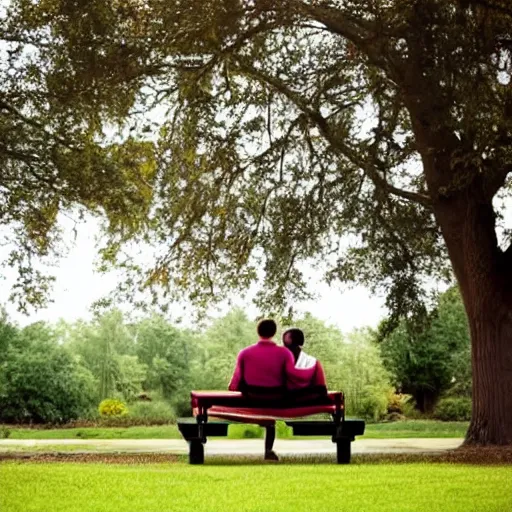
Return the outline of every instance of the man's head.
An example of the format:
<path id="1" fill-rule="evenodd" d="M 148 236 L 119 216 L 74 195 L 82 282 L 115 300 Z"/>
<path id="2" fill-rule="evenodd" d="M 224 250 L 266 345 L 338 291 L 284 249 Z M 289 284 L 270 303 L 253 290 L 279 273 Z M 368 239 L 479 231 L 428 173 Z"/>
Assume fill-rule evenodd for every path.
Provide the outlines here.
<path id="1" fill-rule="evenodd" d="M 304 343 L 304 335 L 303 331 L 297 328 L 291 328 L 284 332 L 282 337 L 284 345 L 288 347 L 302 347 Z"/>
<path id="2" fill-rule="evenodd" d="M 257 332 L 261 339 L 271 339 L 275 335 L 277 330 L 277 326 L 274 320 L 270 319 L 263 319 L 258 323 L 257 328 Z"/>

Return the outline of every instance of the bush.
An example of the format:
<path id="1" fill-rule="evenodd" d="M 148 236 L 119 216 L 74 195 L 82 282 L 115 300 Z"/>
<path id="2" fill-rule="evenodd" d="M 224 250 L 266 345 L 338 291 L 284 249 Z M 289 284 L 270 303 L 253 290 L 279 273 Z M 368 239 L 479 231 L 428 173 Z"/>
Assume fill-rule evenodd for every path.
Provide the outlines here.
<path id="1" fill-rule="evenodd" d="M 174 423 L 176 419 L 176 415 L 174 410 L 169 403 L 163 401 L 141 402 L 137 402 L 131 405 L 130 410 L 129 417 L 144 420 L 149 424 L 156 423 L 160 424 L 165 423 Z"/>
<path id="2" fill-rule="evenodd" d="M 471 418 L 471 414 L 472 406 L 470 398 L 462 397 L 458 398 L 444 398 L 439 401 L 434 412 L 434 418 L 444 421 L 469 421 Z"/>
<path id="3" fill-rule="evenodd" d="M 99 413 L 102 417 L 114 417 L 123 416 L 127 414 L 128 410 L 126 406 L 122 401 L 114 399 L 104 399 L 100 404 L 98 409 Z"/>
<path id="4" fill-rule="evenodd" d="M 420 412 L 416 407 L 415 399 L 408 395 L 403 395 L 408 398 L 403 402 L 402 409 L 402 413 L 406 418 L 411 419 L 424 419 L 425 415 Z"/>
<path id="5" fill-rule="evenodd" d="M 9 438 L 11 434 L 11 430 L 9 428 L 2 426 L 0 426 L 0 439 L 5 439 Z"/>
<path id="6" fill-rule="evenodd" d="M 387 401 L 386 397 L 383 394 L 366 392 L 360 401 L 359 406 L 356 410 L 355 413 L 365 419 L 373 421 L 378 421 L 383 418 L 386 413 Z"/>
<path id="7" fill-rule="evenodd" d="M 38 424 L 45 423 L 59 424 L 81 417 L 95 401 L 94 379 L 89 371 L 78 364 L 67 350 L 52 339 L 31 340 L 27 337 L 16 341 L 9 349 L 2 364 L 0 364 L 0 422 L 18 424 L 34 423 Z"/>
<path id="8" fill-rule="evenodd" d="M 264 438 L 264 428 L 257 425 L 245 424 L 234 424 L 229 426 L 228 433 L 228 438 L 235 439 L 247 439 Z"/>
<path id="9" fill-rule="evenodd" d="M 175 412 L 177 417 L 188 417 L 192 416 L 192 410 L 190 397 L 190 393 L 185 393 L 174 397 L 171 401 L 171 405 Z"/>
<path id="10" fill-rule="evenodd" d="M 408 399 L 409 399 L 409 395 L 402 394 L 391 391 L 387 397 L 387 414 L 397 413 L 401 415 L 404 414 L 404 406 Z"/>

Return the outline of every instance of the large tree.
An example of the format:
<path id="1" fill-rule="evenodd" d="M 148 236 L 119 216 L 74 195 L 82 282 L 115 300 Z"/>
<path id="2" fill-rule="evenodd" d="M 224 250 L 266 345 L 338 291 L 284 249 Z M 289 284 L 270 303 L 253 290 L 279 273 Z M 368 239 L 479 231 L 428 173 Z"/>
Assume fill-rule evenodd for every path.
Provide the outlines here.
<path id="1" fill-rule="evenodd" d="M 144 136 L 138 124 L 148 112 L 161 122 L 157 144 L 158 172 L 153 181 L 153 200 L 148 222 L 139 224 L 139 242 L 159 243 L 156 259 L 142 258 L 134 266 L 142 286 L 160 286 L 177 295 L 187 288 L 191 298 L 220 297 L 226 289 L 244 289 L 264 272 L 262 304 L 280 306 L 298 299 L 306 288 L 300 264 L 319 258 L 329 280 L 360 281 L 387 289 L 388 303 L 397 313 L 412 309 L 427 277 L 447 275 L 447 254 L 461 291 L 471 331 L 473 371 L 473 413 L 467 443 L 512 444 L 512 288 L 511 257 L 506 237 L 498 241 L 496 200 L 498 192 L 508 193 L 507 177 L 512 168 L 511 9 L 507 0 L 223 0 L 83 2 L 79 0 L 13 1 L 2 30 L 13 48 L 35 48 L 31 74 L 44 73 L 42 84 L 50 90 L 71 134 L 83 126 L 83 118 L 73 113 L 88 104 L 95 122 L 87 126 L 95 137 L 113 120 L 132 130 L 132 136 Z M 134 233 L 112 226 L 109 259 L 115 260 L 117 250 Z M 20 105 L 7 121 L 20 123 Z M 8 127 L 7 132 L 22 142 L 20 131 Z M 45 104 L 25 104 L 25 112 L 31 112 Z M 47 136 L 34 124 L 27 132 Z M 48 115 L 37 122 L 47 124 Z"/>

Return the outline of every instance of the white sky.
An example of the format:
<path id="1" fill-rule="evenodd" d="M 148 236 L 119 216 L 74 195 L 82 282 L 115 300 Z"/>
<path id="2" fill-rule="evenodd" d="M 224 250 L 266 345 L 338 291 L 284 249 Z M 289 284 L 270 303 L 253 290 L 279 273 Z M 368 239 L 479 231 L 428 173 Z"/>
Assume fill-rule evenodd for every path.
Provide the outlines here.
<path id="1" fill-rule="evenodd" d="M 94 265 L 96 254 L 95 240 L 99 232 L 97 223 L 92 219 L 77 226 L 77 235 L 75 240 L 71 229 L 66 230 L 66 245 L 70 246 L 67 256 L 61 259 L 58 265 L 51 269 L 57 277 L 51 297 L 54 302 L 44 309 L 31 313 L 27 316 L 17 312 L 14 304 L 8 304 L 10 286 L 14 279 L 14 273 L 8 269 L 1 272 L 6 279 L 0 281 L 0 304 L 4 304 L 11 319 L 22 325 L 42 320 L 54 323 L 61 318 L 67 321 L 74 321 L 80 318 L 87 319 L 91 317 L 90 308 L 91 304 L 112 290 L 116 284 L 116 275 L 106 275 L 95 272 Z M 331 324 L 338 326 L 342 331 L 347 332 L 355 328 L 366 326 L 375 326 L 386 314 L 383 297 L 372 296 L 368 290 L 362 287 L 349 289 L 345 286 L 331 287 L 319 279 L 311 279 L 311 290 L 317 295 L 318 299 L 297 304 L 295 311 L 300 312 L 309 311 L 315 316 Z M 251 318 L 259 313 L 249 299 L 243 300 L 233 300 L 233 304 L 244 308 Z M 187 315 L 182 305 L 176 305 L 170 311 L 171 319 L 183 316 L 183 324 L 191 326 L 192 320 L 187 321 Z M 210 316 L 220 316 L 229 309 L 224 306 Z M 6 251 L 0 247 L 0 262 L 5 261 Z"/>

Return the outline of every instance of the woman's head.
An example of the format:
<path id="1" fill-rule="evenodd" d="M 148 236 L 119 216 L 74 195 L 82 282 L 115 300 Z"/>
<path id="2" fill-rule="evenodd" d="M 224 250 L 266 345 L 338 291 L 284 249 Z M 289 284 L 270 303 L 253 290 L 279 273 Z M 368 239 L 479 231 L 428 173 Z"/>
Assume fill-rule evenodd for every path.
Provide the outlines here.
<path id="1" fill-rule="evenodd" d="M 303 331 L 297 328 L 292 328 L 287 330 L 283 333 L 282 338 L 284 345 L 289 346 L 297 346 L 301 347 L 304 343 L 304 335 Z"/>

